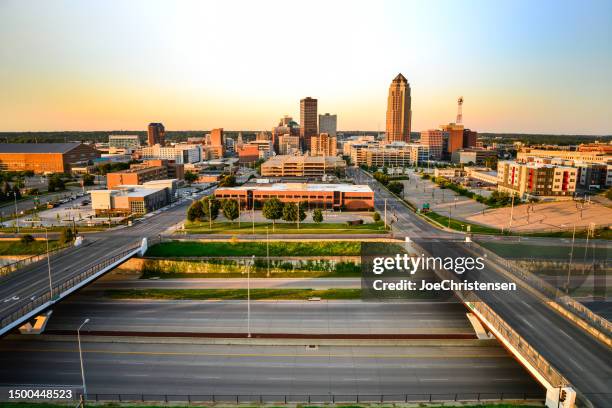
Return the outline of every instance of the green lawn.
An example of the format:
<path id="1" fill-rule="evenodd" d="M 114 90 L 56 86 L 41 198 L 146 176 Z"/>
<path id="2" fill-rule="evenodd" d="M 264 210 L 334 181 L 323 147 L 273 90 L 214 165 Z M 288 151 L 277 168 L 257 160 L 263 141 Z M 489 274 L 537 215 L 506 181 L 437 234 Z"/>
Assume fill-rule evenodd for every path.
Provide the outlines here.
<path id="1" fill-rule="evenodd" d="M 273 223 L 255 222 L 255 234 L 265 234 L 267 226 L 269 234 L 380 234 L 386 234 L 384 223 L 380 222 L 357 225 L 348 225 L 345 223 L 300 223 L 299 230 L 296 223 L 276 223 L 273 230 Z M 189 234 L 248 234 L 253 233 L 253 223 L 246 221 L 242 221 L 239 227 L 237 222 L 213 222 L 212 231 L 207 222 L 187 222 L 185 228 L 185 232 Z"/>
<path id="2" fill-rule="evenodd" d="M 174 241 L 154 245 L 148 249 L 146 256 L 170 258 L 175 257 L 196 257 L 200 256 L 213 257 L 242 256 L 266 256 L 266 242 L 187 242 Z M 269 256 L 360 256 L 361 243 L 356 241 L 301 242 L 273 242 L 269 243 Z"/>
<path id="3" fill-rule="evenodd" d="M 531 242 L 525 243 L 521 243 L 483 242 L 479 242 L 479 244 L 505 258 L 514 259 L 567 259 L 569 262 L 569 254 L 571 250 L 571 246 L 558 246 L 538 245 Z M 595 259 L 609 259 L 611 254 L 610 250 L 606 248 L 595 248 Z M 585 247 L 580 245 L 574 245 L 574 261 L 581 261 L 584 257 Z M 587 249 L 587 260 L 593 259 L 593 248 Z"/>
<path id="4" fill-rule="evenodd" d="M 114 299 L 148 299 L 171 300 L 207 300 L 211 299 L 218 300 L 247 300 L 247 289 L 137 289 L 106 290 L 105 295 Z M 324 290 L 302 289 L 250 289 L 250 296 L 252 300 L 306 300 L 312 297 L 319 297 L 323 299 L 331 299 L 335 300 L 346 299 L 357 299 L 361 298 L 361 289 L 328 289 Z"/>
<path id="5" fill-rule="evenodd" d="M 501 234 L 501 230 L 494 228 L 470 223 L 450 218 L 450 228 L 459 231 L 466 231 L 467 226 L 470 225 L 472 233 L 497 234 Z M 430 212 L 423 213 L 423 215 L 437 222 L 445 227 L 449 227 L 449 217 L 439 214 L 433 211 L 428 211 Z"/>
<path id="6" fill-rule="evenodd" d="M 46 252 L 46 241 L 35 241 L 31 243 L 27 244 L 23 244 L 18 240 L 13 241 L 0 241 L 0 256 L 23 255 L 35 255 L 40 254 Z M 49 248 L 50 250 L 54 249 L 59 246 L 58 241 L 54 240 L 49 240 Z"/>

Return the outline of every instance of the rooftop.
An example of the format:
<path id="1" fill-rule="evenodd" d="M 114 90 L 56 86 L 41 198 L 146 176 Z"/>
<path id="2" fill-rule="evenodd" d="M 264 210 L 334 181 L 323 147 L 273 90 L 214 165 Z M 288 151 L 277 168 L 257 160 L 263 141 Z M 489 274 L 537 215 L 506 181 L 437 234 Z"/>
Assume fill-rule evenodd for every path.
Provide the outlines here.
<path id="1" fill-rule="evenodd" d="M 374 191 L 367 185 L 335 184 L 294 183 L 275 183 L 268 185 L 247 185 L 236 187 L 218 188 L 218 190 L 249 191 L 247 190 L 268 191 L 300 191 L 323 192 L 331 192 L 335 191 L 342 192 L 350 192 L 371 193 Z"/>
<path id="2" fill-rule="evenodd" d="M 70 143 L 0 143 L 0 153 L 24 153 L 33 154 L 56 153 L 67 153 L 82 144 L 74 141 Z"/>

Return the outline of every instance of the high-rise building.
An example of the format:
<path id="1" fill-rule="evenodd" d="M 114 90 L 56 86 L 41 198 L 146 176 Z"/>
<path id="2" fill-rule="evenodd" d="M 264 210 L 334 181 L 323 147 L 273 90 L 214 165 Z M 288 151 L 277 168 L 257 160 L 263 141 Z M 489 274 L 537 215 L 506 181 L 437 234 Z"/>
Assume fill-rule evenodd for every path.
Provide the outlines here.
<path id="1" fill-rule="evenodd" d="M 225 152 L 224 137 L 223 128 L 216 128 L 211 130 L 210 135 L 210 148 L 214 150 L 217 157 L 223 157 Z"/>
<path id="2" fill-rule="evenodd" d="M 464 129 L 463 134 L 463 148 L 469 148 L 476 147 L 477 145 L 477 137 L 478 133 L 469 129 Z"/>
<path id="3" fill-rule="evenodd" d="M 300 151 L 299 142 L 299 136 L 289 135 L 291 134 L 286 134 L 278 137 L 278 153 L 281 155 L 292 155 L 296 154 Z"/>
<path id="4" fill-rule="evenodd" d="M 317 115 L 317 100 L 310 97 L 306 97 L 300 101 L 300 137 L 303 150 L 310 150 L 310 138 L 318 134 Z"/>
<path id="5" fill-rule="evenodd" d="M 449 133 L 448 142 L 446 152 L 448 155 L 452 155 L 455 151 L 463 148 L 464 138 L 464 126 L 460 124 L 450 123 L 449 124 L 440 126 L 441 130 Z"/>
<path id="6" fill-rule="evenodd" d="M 448 140 L 448 132 L 442 130 L 434 129 L 429 129 L 431 130 L 422 131 L 421 134 L 420 144 L 428 147 L 429 149 L 430 158 L 434 160 L 439 160 L 442 158 L 444 143 L 445 140 Z"/>
<path id="7" fill-rule="evenodd" d="M 411 97 L 409 84 L 405 77 L 400 73 L 393 80 L 389 88 L 386 118 L 386 142 L 390 143 L 397 141 L 409 142 L 411 129 Z"/>
<path id="8" fill-rule="evenodd" d="M 337 137 L 337 115 L 332 115 L 328 113 L 323 114 L 325 115 L 319 115 L 319 133 L 326 133 L 333 137 Z"/>
<path id="9" fill-rule="evenodd" d="M 151 123 L 148 125 L 147 138 L 147 142 L 150 147 L 156 144 L 165 145 L 165 129 L 163 123 Z"/>
<path id="10" fill-rule="evenodd" d="M 337 138 L 326 133 L 322 133 L 311 137 L 311 144 L 310 154 L 313 156 L 337 156 Z"/>

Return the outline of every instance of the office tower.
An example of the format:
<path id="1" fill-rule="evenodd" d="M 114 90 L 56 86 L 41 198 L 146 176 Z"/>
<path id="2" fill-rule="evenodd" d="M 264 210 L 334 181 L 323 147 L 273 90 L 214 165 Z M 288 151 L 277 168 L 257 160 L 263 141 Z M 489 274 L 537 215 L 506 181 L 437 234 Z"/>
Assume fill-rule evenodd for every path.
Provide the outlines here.
<path id="1" fill-rule="evenodd" d="M 429 129 L 431 130 L 422 131 L 421 134 L 420 144 L 428 147 L 429 149 L 430 158 L 434 160 L 438 160 L 442 159 L 444 143 L 445 139 L 448 140 L 448 132 L 441 130 L 433 129 Z"/>
<path id="2" fill-rule="evenodd" d="M 460 124 L 450 123 L 449 124 L 440 126 L 441 130 L 448 132 L 448 142 L 445 154 L 452 155 L 456 151 L 463 148 L 464 139 L 463 138 L 464 130 L 464 126 Z"/>
<path id="3" fill-rule="evenodd" d="M 150 147 L 156 144 L 165 145 L 165 129 L 162 123 L 151 123 L 148 125 L 147 138 L 147 142 Z"/>
<path id="4" fill-rule="evenodd" d="M 392 82 L 389 88 L 388 101 L 386 119 L 386 142 L 389 143 L 396 141 L 400 141 L 409 142 L 411 129 L 411 102 L 410 87 L 408 82 L 404 76 L 400 73 L 395 78 Z"/>
<path id="5" fill-rule="evenodd" d="M 337 137 L 337 115 L 330 115 L 328 112 L 323 115 L 319 115 L 319 133 L 326 133 L 333 137 Z"/>
<path id="6" fill-rule="evenodd" d="M 300 100 L 300 136 L 302 148 L 304 150 L 310 150 L 310 138 L 318 134 L 317 115 L 317 100 L 310 97 Z"/>
<path id="7" fill-rule="evenodd" d="M 476 147 L 477 143 L 477 133 L 476 131 L 472 131 L 469 129 L 464 129 L 463 132 L 463 147 L 465 148 L 469 148 Z"/>
<path id="8" fill-rule="evenodd" d="M 311 137 L 311 147 L 310 152 L 311 156 L 337 156 L 337 138 L 326 133 L 322 133 Z"/>
<path id="9" fill-rule="evenodd" d="M 223 128 L 217 128 L 211 130 L 210 135 L 210 147 L 214 152 L 215 156 L 219 158 L 223 157 L 225 152 L 224 137 Z"/>

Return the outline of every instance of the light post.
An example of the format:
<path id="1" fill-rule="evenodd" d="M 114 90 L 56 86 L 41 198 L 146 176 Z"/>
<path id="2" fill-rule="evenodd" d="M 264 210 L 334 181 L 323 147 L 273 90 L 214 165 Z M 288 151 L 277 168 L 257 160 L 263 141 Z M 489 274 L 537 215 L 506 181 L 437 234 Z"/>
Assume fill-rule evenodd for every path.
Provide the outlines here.
<path id="1" fill-rule="evenodd" d="M 48 271 L 49 284 L 50 294 L 50 298 L 53 298 L 52 279 L 50 262 L 49 243 L 48 234 L 48 230 L 45 226 L 45 232 L 46 248 L 46 252 Z"/>
<path id="2" fill-rule="evenodd" d="M 14 203 L 15 209 L 16 225 L 16 229 L 18 235 L 19 233 L 19 217 L 17 205 L 17 195 L 15 191 L 13 189 Z"/>
<path id="3" fill-rule="evenodd" d="M 270 277 L 270 266 L 269 247 L 269 228 L 270 227 L 266 226 L 266 246 L 267 266 L 267 277 Z"/>
<path id="4" fill-rule="evenodd" d="M 247 338 L 251 338 L 250 316 L 250 270 L 254 264 L 255 259 L 255 255 L 252 255 L 251 262 L 251 263 L 247 269 Z"/>
<path id="5" fill-rule="evenodd" d="M 80 364 L 82 380 L 83 389 L 83 393 L 82 397 L 86 398 L 87 396 L 86 384 L 84 370 L 82 351 L 80 336 L 80 331 L 82 327 L 90 321 L 91 320 L 87 317 L 79 327 L 78 326 L 77 333 L 78 346 L 79 352 Z"/>
<path id="6" fill-rule="evenodd" d="M 570 254 L 570 256 L 568 268 L 568 273 L 566 283 L 566 293 L 569 294 L 569 290 L 571 273 L 572 263 L 573 259 L 574 247 L 575 237 L 576 227 L 575 222 L 573 226 L 572 242 Z"/>

